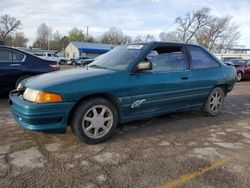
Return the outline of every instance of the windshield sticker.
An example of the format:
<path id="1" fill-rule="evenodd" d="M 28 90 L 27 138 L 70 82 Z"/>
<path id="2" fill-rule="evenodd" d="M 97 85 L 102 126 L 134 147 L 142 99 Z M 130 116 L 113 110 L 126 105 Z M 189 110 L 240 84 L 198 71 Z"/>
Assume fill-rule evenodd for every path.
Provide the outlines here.
<path id="1" fill-rule="evenodd" d="M 138 50 L 142 48 L 144 46 L 142 45 L 130 45 L 126 48 L 129 49 L 137 49 Z"/>

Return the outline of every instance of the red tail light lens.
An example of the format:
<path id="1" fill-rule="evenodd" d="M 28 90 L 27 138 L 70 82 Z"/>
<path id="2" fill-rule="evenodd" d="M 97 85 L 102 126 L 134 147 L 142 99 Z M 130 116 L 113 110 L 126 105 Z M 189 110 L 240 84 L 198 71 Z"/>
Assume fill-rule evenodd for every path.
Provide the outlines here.
<path id="1" fill-rule="evenodd" d="M 58 64 L 54 65 L 50 64 L 49 66 L 51 67 L 53 71 L 57 71 L 61 69 L 60 68 Z"/>

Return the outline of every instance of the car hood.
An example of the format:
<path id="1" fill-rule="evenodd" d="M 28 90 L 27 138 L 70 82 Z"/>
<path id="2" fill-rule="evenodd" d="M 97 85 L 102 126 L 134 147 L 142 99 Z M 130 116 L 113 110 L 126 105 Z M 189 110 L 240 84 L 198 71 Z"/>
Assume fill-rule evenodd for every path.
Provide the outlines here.
<path id="1" fill-rule="evenodd" d="M 62 85 L 66 88 L 68 84 L 72 84 L 86 79 L 90 79 L 96 77 L 102 77 L 107 76 L 114 73 L 116 71 L 106 69 L 102 69 L 88 68 L 89 69 L 84 68 L 74 69 L 60 71 L 43 74 L 38 76 L 32 77 L 23 81 L 22 83 L 25 87 L 26 88 L 30 88 L 40 90 L 50 90 L 50 88 L 54 88 L 57 86 L 62 86 Z"/>

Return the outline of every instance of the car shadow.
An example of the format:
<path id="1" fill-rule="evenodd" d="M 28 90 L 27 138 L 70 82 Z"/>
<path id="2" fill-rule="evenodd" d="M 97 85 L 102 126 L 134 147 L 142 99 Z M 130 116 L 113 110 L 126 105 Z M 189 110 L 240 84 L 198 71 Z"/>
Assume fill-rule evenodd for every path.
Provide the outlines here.
<path id="1" fill-rule="evenodd" d="M 226 97 L 224 109 L 223 109 L 221 114 L 215 117 L 208 116 L 203 112 L 199 110 L 190 110 L 177 112 L 164 115 L 139 121 L 134 122 L 121 125 L 117 127 L 117 134 L 112 138 L 106 141 L 107 143 L 111 143 L 133 141 L 142 140 L 146 139 L 150 137 L 161 138 L 166 138 L 171 137 L 178 140 L 178 137 L 185 137 L 185 135 L 200 134 L 204 132 L 214 128 L 214 126 L 229 126 L 240 118 L 245 119 L 249 118 L 249 114 L 241 112 L 250 112 L 250 95 L 244 94 L 242 95 L 230 95 Z M 0 100 L 0 108 L 3 104 L 5 107 L 8 99 L 8 94 L 3 96 Z M 74 136 L 68 127 L 68 132 L 71 138 Z M 175 133 L 182 133 L 178 135 Z M 39 134 L 33 134 L 37 136 Z"/>
<path id="2" fill-rule="evenodd" d="M 199 133 L 200 135 L 201 131 L 207 131 L 210 129 L 214 129 L 214 127 L 222 127 L 229 126 L 233 124 L 239 119 L 245 119 L 249 118 L 250 108 L 249 109 L 250 101 L 250 95 L 234 95 L 226 98 L 224 109 L 223 109 L 221 114 L 215 117 L 209 116 L 203 112 L 199 110 L 190 110 L 172 113 L 148 119 L 142 121 L 138 121 L 131 123 L 125 124 L 118 127 L 118 133 L 111 139 L 107 141 L 111 143 L 114 142 L 123 142 L 126 140 L 135 140 L 146 139 L 149 137 L 157 137 L 161 138 L 175 136 L 177 135 L 174 133 L 185 133 L 180 135 L 181 137 L 185 137 L 185 134 L 190 135 Z M 241 103 L 245 101 L 249 101 L 246 106 Z"/>

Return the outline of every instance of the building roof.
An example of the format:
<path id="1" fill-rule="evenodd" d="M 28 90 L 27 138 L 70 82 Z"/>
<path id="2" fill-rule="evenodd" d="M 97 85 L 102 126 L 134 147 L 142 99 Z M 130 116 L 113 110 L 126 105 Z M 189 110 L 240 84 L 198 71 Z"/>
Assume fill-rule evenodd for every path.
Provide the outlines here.
<path id="1" fill-rule="evenodd" d="M 107 52 L 111 50 L 114 46 L 115 45 L 108 44 L 96 43 L 80 42 L 69 42 L 73 45 L 79 49 L 79 51 L 87 53 L 93 53 L 102 54 Z"/>

